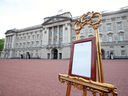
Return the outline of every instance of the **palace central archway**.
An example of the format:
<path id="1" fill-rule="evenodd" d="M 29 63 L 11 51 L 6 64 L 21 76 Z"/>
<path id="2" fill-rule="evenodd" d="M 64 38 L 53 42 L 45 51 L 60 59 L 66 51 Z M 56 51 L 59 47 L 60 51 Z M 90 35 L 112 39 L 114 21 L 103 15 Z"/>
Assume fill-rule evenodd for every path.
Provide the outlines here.
<path id="1" fill-rule="evenodd" d="M 57 49 L 55 49 L 53 55 L 54 53 L 54 59 L 57 59 L 58 55 L 58 53 Z"/>
<path id="2" fill-rule="evenodd" d="M 58 59 L 58 50 L 57 49 L 53 49 L 52 52 L 52 58 L 54 59 Z"/>

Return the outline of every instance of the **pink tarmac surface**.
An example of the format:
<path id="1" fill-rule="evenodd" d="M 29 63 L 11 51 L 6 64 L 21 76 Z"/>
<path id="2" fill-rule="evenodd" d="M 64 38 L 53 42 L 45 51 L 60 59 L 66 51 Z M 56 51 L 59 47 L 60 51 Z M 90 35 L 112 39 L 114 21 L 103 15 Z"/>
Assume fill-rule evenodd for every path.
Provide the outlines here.
<path id="1" fill-rule="evenodd" d="M 65 96 L 67 87 L 66 83 L 63 84 L 59 82 L 58 77 L 58 73 L 64 74 L 68 74 L 69 60 L 47 60 L 27 59 L 0 59 L 0 96 Z M 128 60 L 103 60 L 103 65 L 104 73 L 105 83 L 114 84 L 117 88 L 118 96 L 128 96 Z M 71 92 L 71 96 L 82 96 L 82 91 L 72 87 Z M 86 96 L 92 96 L 90 93 Z"/>

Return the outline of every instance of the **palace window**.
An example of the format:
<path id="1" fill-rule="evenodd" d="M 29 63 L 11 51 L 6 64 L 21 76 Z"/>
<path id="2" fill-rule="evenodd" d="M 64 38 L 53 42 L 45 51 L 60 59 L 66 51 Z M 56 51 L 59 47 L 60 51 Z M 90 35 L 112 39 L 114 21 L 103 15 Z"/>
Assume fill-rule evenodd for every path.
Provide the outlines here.
<path id="1" fill-rule="evenodd" d="M 28 49 L 29 47 L 29 42 L 28 44 Z"/>
<path id="2" fill-rule="evenodd" d="M 21 40 L 22 42 L 22 38 L 21 36 Z"/>
<path id="3" fill-rule="evenodd" d="M 92 28 L 89 28 L 89 32 L 92 32 Z"/>
<path id="4" fill-rule="evenodd" d="M 36 57 L 38 57 L 38 53 L 36 53 Z"/>
<path id="5" fill-rule="evenodd" d="M 17 43 L 17 47 L 18 49 L 18 45 Z"/>
<path id="6" fill-rule="evenodd" d="M 36 47 L 38 47 L 38 41 L 36 44 Z"/>
<path id="7" fill-rule="evenodd" d="M 115 18 L 118 19 L 120 19 L 120 17 Z"/>
<path id="8" fill-rule="evenodd" d="M 100 42 L 102 42 L 102 36 L 100 36 Z"/>
<path id="9" fill-rule="evenodd" d="M 32 43 L 32 47 L 34 47 L 34 43 Z"/>
<path id="10" fill-rule="evenodd" d="M 51 33 L 51 38 L 52 36 L 52 31 Z"/>
<path id="11" fill-rule="evenodd" d="M 119 38 L 120 41 L 123 41 L 123 35 L 120 35 Z"/>
<path id="12" fill-rule="evenodd" d="M 125 56 L 125 51 L 123 49 L 121 52 L 122 57 L 123 56 Z"/>
<path id="13" fill-rule="evenodd" d="M 31 53 L 31 57 L 33 57 L 33 53 Z"/>
<path id="14" fill-rule="evenodd" d="M 34 39 L 34 34 L 33 36 L 33 41 Z"/>
<path id="15" fill-rule="evenodd" d="M 20 44 L 20 48 L 22 48 L 22 44 Z"/>
<path id="16" fill-rule="evenodd" d="M 110 42 L 112 42 L 112 36 L 108 36 L 109 43 Z"/>
<path id="17" fill-rule="evenodd" d="M 57 37 L 57 33 L 56 31 L 56 35 Z"/>
<path id="18" fill-rule="evenodd" d="M 30 40 L 30 36 L 29 35 L 28 40 Z"/>
<path id="19" fill-rule="evenodd" d="M 25 45 L 24 43 L 24 47 L 25 49 Z"/>
<path id="20" fill-rule="evenodd" d="M 110 46 L 110 48 L 113 48 L 113 46 Z"/>
<path id="21" fill-rule="evenodd" d="M 107 30 L 111 30 L 111 25 L 107 25 Z"/>
<path id="22" fill-rule="evenodd" d="M 121 48 L 124 48 L 124 46 L 121 46 Z"/>
<path id="23" fill-rule="evenodd" d="M 39 39 L 39 35 L 37 35 L 37 39 Z"/>
<path id="24" fill-rule="evenodd" d="M 106 21 L 110 21 L 110 19 L 106 19 Z"/>
<path id="25" fill-rule="evenodd" d="M 57 45 L 57 41 L 55 41 L 56 46 Z"/>
<path id="26" fill-rule="evenodd" d="M 26 39 L 26 37 L 24 37 L 24 42 Z"/>
<path id="27" fill-rule="evenodd" d="M 82 30 L 81 28 L 80 33 L 83 33 L 83 29 Z"/>
<path id="28" fill-rule="evenodd" d="M 75 30 L 73 30 L 73 34 L 76 34 Z"/>
<path id="29" fill-rule="evenodd" d="M 61 41 L 61 45 L 63 43 L 62 39 Z"/>
<path id="30" fill-rule="evenodd" d="M 52 42 L 50 40 L 50 45 L 52 45 Z"/>
<path id="31" fill-rule="evenodd" d="M 101 31 L 101 26 L 99 26 L 99 31 Z"/>
<path id="32" fill-rule="evenodd" d="M 118 25 L 118 29 L 121 29 L 121 23 L 116 24 Z"/>
<path id="33" fill-rule="evenodd" d="M 63 35 L 63 31 L 61 31 L 61 37 Z"/>

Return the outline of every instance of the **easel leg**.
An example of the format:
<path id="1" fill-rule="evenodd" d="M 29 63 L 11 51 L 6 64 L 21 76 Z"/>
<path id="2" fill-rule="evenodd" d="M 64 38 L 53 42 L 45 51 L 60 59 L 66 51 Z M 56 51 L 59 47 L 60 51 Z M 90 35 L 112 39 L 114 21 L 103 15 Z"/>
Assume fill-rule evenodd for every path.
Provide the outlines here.
<path id="1" fill-rule="evenodd" d="M 66 96 L 70 96 L 71 86 L 69 83 L 67 86 L 67 89 Z"/>
<path id="2" fill-rule="evenodd" d="M 87 92 L 87 90 L 83 90 L 83 96 L 86 96 Z"/>

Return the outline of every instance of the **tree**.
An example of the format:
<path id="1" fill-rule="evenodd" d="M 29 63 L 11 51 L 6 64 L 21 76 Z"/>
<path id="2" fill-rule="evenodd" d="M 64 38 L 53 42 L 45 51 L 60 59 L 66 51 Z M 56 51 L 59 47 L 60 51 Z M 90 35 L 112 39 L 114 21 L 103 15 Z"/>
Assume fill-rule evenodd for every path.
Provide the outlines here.
<path id="1" fill-rule="evenodd" d="M 3 50 L 5 38 L 1 38 L 3 39 L 0 39 L 0 51 L 2 51 Z"/>

